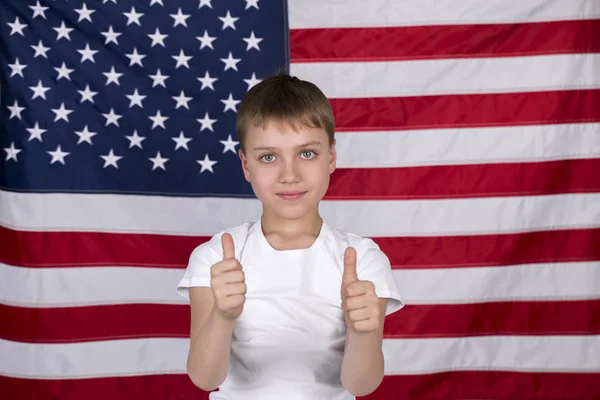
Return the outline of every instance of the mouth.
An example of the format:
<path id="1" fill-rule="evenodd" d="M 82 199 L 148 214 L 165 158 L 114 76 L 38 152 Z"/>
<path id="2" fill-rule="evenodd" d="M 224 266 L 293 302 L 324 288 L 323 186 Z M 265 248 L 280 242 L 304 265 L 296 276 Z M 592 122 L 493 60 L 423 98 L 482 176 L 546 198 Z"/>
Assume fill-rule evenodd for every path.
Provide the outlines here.
<path id="1" fill-rule="evenodd" d="M 293 191 L 295 192 L 284 192 L 276 193 L 276 194 L 280 199 L 288 201 L 293 201 L 299 199 L 304 196 L 307 192 L 306 191 L 302 192 L 298 191 Z"/>

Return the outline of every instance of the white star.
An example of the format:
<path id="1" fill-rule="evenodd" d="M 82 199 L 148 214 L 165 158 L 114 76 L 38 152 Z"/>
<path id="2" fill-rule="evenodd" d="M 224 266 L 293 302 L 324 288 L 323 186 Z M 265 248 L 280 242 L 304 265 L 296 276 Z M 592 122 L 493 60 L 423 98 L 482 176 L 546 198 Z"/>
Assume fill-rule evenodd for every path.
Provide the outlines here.
<path id="1" fill-rule="evenodd" d="M 23 149 L 18 149 L 14 147 L 14 142 L 11 142 L 11 146 L 7 148 L 4 148 L 4 151 L 7 153 L 5 161 L 9 161 L 9 160 L 13 159 L 17 162 L 18 161 L 17 156 L 22 150 Z"/>
<path id="2" fill-rule="evenodd" d="M 202 84 L 201 90 L 204 90 L 205 88 L 209 88 L 214 91 L 213 83 L 219 79 L 215 78 L 211 78 L 208 71 L 206 71 L 205 76 L 202 78 L 197 78 Z"/>
<path id="3" fill-rule="evenodd" d="M 146 55 L 140 54 L 138 53 L 136 48 L 134 46 L 134 50 L 133 53 L 129 54 L 125 54 L 130 60 L 130 62 L 129 66 L 131 66 L 135 64 L 138 64 L 143 67 L 142 60 L 142 59 L 146 57 Z"/>
<path id="4" fill-rule="evenodd" d="M 183 51 L 183 49 L 181 49 L 179 55 L 177 56 L 173 56 L 171 57 L 177 61 L 177 63 L 175 67 L 176 69 L 180 67 L 180 66 L 184 66 L 189 69 L 190 67 L 188 63 L 189 60 L 193 58 L 192 56 L 186 56 Z"/>
<path id="5" fill-rule="evenodd" d="M 80 63 L 81 62 L 82 63 L 87 60 L 89 60 L 94 63 L 95 63 L 94 55 L 99 51 L 95 50 L 91 50 L 89 46 L 89 43 L 86 43 L 86 45 L 85 49 L 77 50 L 82 56 Z"/>
<path id="6" fill-rule="evenodd" d="M 61 21 L 61 25 L 62 26 L 53 28 L 58 33 L 57 36 L 57 41 L 61 39 L 61 38 L 65 38 L 70 41 L 71 40 L 70 36 L 70 32 L 74 30 L 73 28 L 67 28 L 65 25 L 64 20 L 62 23 Z"/>
<path id="7" fill-rule="evenodd" d="M 207 129 L 214 132 L 212 125 L 218 120 L 214 119 L 210 119 L 208 112 L 206 112 L 204 118 L 202 119 L 197 119 L 197 121 L 202 124 L 201 125 L 200 131 L 202 131 L 205 129 Z"/>
<path id="8" fill-rule="evenodd" d="M 139 19 L 145 14 L 141 13 L 137 13 L 133 5 L 130 13 L 122 13 L 128 18 L 127 25 L 128 26 L 133 23 L 135 23 L 139 25 L 137 26 L 142 26 Z"/>
<path id="9" fill-rule="evenodd" d="M 103 4 L 106 4 L 107 2 L 111 2 L 115 4 L 117 4 L 117 1 L 115 0 L 103 0 Z"/>
<path id="10" fill-rule="evenodd" d="M 80 9 L 75 9 L 74 11 L 78 13 L 79 17 L 77 22 L 81 22 L 82 20 L 86 19 L 90 22 L 93 22 L 90 15 L 96 11 L 92 9 L 87 9 L 86 3 L 83 3 L 83 7 Z"/>
<path id="11" fill-rule="evenodd" d="M 65 165 L 65 159 L 64 161 L 65 156 L 69 155 L 71 153 L 69 152 L 63 152 L 60 145 L 58 145 L 56 150 L 54 151 L 48 151 L 46 152 L 52 156 L 52 158 L 49 164 L 54 164 L 55 162 L 59 162 L 64 165 Z"/>
<path id="12" fill-rule="evenodd" d="M 41 129 L 38 122 L 37 121 L 34 127 L 35 128 L 29 128 L 25 129 L 30 133 L 30 138 L 29 136 L 28 141 L 35 139 L 39 140 L 41 143 L 43 140 L 41 135 L 47 131 L 46 129 Z"/>
<path id="13" fill-rule="evenodd" d="M 11 36 L 16 33 L 20 34 L 21 36 L 25 36 L 23 32 L 23 29 L 29 25 L 20 23 L 19 19 L 17 16 L 14 23 L 6 23 L 11 27 L 11 31 L 9 36 Z"/>
<path id="14" fill-rule="evenodd" d="M 202 8 L 204 6 L 208 6 L 206 7 L 212 8 L 211 0 L 199 0 L 199 4 L 198 9 Z"/>
<path id="15" fill-rule="evenodd" d="M 245 0 L 247 4 L 246 5 L 245 9 L 247 10 L 251 7 L 256 7 L 254 8 L 259 9 L 258 5 L 258 1 L 260 0 Z"/>
<path id="16" fill-rule="evenodd" d="M 186 97 L 183 90 L 182 89 L 179 96 L 174 96 L 172 97 L 177 103 L 175 107 L 177 109 L 180 107 L 184 107 L 189 110 L 188 102 L 194 98 L 190 97 Z"/>
<path id="17" fill-rule="evenodd" d="M 152 87 L 156 87 L 154 86 L 160 85 L 166 88 L 165 81 L 170 77 L 167 75 L 162 75 L 160 69 L 158 69 L 156 75 L 149 75 L 151 76 L 149 77 L 153 79 L 153 83 Z"/>
<path id="18" fill-rule="evenodd" d="M 118 165 L 117 162 L 122 158 L 124 157 L 120 156 L 116 156 L 113 151 L 113 149 L 111 149 L 109 153 L 106 155 L 100 155 L 101 158 L 104 159 L 105 163 L 104 164 L 103 169 L 108 167 L 109 166 L 113 166 L 113 167 L 118 169 Z"/>
<path id="19" fill-rule="evenodd" d="M 122 33 L 116 32 L 113 29 L 112 25 L 109 25 L 109 30 L 105 32 L 101 32 L 101 33 L 106 39 L 104 45 L 109 44 L 107 43 L 113 42 L 118 45 L 119 45 L 117 38 L 122 35 Z"/>
<path id="20" fill-rule="evenodd" d="M 64 120 L 69 123 L 68 115 L 73 112 L 73 110 L 67 109 L 65 107 L 64 102 L 62 102 L 60 108 L 56 109 L 52 109 L 52 110 L 56 115 L 54 121 L 55 123 L 59 120 Z"/>
<path id="21" fill-rule="evenodd" d="M 172 137 L 172 138 L 176 143 L 175 151 L 176 150 L 180 148 L 184 148 L 187 150 L 189 150 L 187 143 L 193 139 L 191 138 L 186 138 L 181 130 L 179 137 Z"/>
<path id="22" fill-rule="evenodd" d="M 152 40 L 151 48 L 158 44 L 164 47 L 165 47 L 164 39 L 168 37 L 168 35 L 166 34 L 161 34 L 158 28 L 157 27 L 154 34 L 148 34 L 148 35 Z"/>
<path id="23" fill-rule="evenodd" d="M 256 76 L 254 72 L 251 77 L 252 78 L 246 79 L 244 79 L 244 82 L 246 82 L 248 86 L 248 87 L 247 91 L 251 89 L 252 87 L 261 82 L 261 80 L 256 78 Z"/>
<path id="24" fill-rule="evenodd" d="M 137 130 L 134 130 L 134 134 L 131 136 L 126 136 L 126 137 L 130 142 L 129 148 L 136 146 L 140 148 L 142 148 L 142 141 L 145 140 L 145 137 L 138 136 Z"/>
<path id="25" fill-rule="evenodd" d="M 107 78 L 107 82 L 106 80 L 105 86 L 107 86 L 111 83 L 114 83 L 118 86 L 120 86 L 119 78 L 123 75 L 125 74 L 121 73 L 116 73 L 114 66 L 112 66 L 110 72 L 103 72 L 102 74 L 106 76 Z"/>
<path id="26" fill-rule="evenodd" d="M 240 18 L 235 18 L 230 15 L 230 11 L 228 9 L 226 16 L 224 17 L 219 17 L 219 18 L 223 23 L 222 30 L 227 29 L 225 28 L 229 27 L 235 30 L 235 22 Z"/>
<path id="27" fill-rule="evenodd" d="M 24 77 L 22 70 L 28 66 L 24 64 L 20 64 L 19 60 L 17 57 L 14 64 L 8 64 L 8 65 L 11 69 L 11 73 L 10 77 L 14 76 L 15 75 L 19 75 L 22 77 Z"/>
<path id="28" fill-rule="evenodd" d="M 254 48 L 260 51 L 258 44 L 264 39 L 255 37 L 254 33 L 252 30 L 250 37 L 242 39 L 247 42 L 247 46 L 246 51 L 248 51 L 253 48 Z"/>
<path id="29" fill-rule="evenodd" d="M 9 115 L 9 120 L 16 116 L 19 120 L 22 120 L 21 113 L 21 112 L 27 108 L 23 107 L 19 107 L 17 100 L 15 100 L 12 107 L 10 106 L 6 107 L 11 111 L 10 117 Z"/>
<path id="30" fill-rule="evenodd" d="M 235 112 L 237 112 L 236 105 L 240 103 L 241 102 L 240 100 L 236 100 L 232 98 L 232 94 L 230 93 L 228 98 L 226 99 L 221 99 L 220 101 L 225 104 L 225 107 L 223 111 L 226 112 L 227 110 L 231 110 Z"/>
<path id="31" fill-rule="evenodd" d="M 204 160 L 197 160 L 197 163 L 201 165 L 201 169 L 200 173 L 204 172 L 205 171 L 209 171 L 212 173 L 214 173 L 212 166 L 216 164 L 218 162 L 216 161 L 211 161 L 208 156 L 208 154 L 205 154 L 205 156 Z"/>
<path id="32" fill-rule="evenodd" d="M 132 95 L 125 95 L 129 98 L 130 102 L 129 108 L 134 107 L 132 106 L 137 105 L 141 108 L 143 108 L 142 101 L 144 99 L 148 96 L 144 95 L 143 96 L 138 93 L 137 87 Z"/>
<path id="33" fill-rule="evenodd" d="M 163 165 L 170 159 L 166 158 L 162 158 L 159 151 L 156 156 L 155 158 L 149 158 L 153 163 L 152 171 L 153 170 L 155 170 L 157 168 L 162 168 L 160 169 L 166 170 L 165 166 Z"/>
<path id="34" fill-rule="evenodd" d="M 43 46 L 42 42 L 40 39 L 37 46 L 35 46 L 31 45 L 31 49 L 32 47 L 35 51 L 34 59 L 41 55 L 43 57 L 47 59 L 48 59 L 48 57 L 46 53 L 50 50 L 50 47 L 47 47 Z"/>
<path id="35" fill-rule="evenodd" d="M 99 93 L 97 92 L 91 91 L 89 85 L 90 84 L 86 84 L 85 90 L 81 91 L 82 90 L 78 90 L 78 92 L 81 96 L 80 104 L 81 103 L 85 102 L 83 101 L 88 101 L 94 104 L 94 102 L 93 97 Z"/>
<path id="36" fill-rule="evenodd" d="M 237 141 L 233 141 L 231 134 L 229 134 L 227 141 L 220 141 L 220 143 L 224 145 L 224 148 L 223 153 L 225 153 L 228 151 L 230 151 L 234 153 L 235 155 L 237 149 L 234 147 L 240 143 Z"/>
<path id="37" fill-rule="evenodd" d="M 153 116 L 147 117 L 153 121 L 153 124 L 151 129 L 153 129 L 158 126 L 163 127 L 161 128 L 166 129 L 164 123 L 169 117 L 161 115 L 160 110 L 157 110 L 157 112 L 155 116 Z"/>
<path id="38" fill-rule="evenodd" d="M 233 58 L 232 54 L 230 51 L 227 59 L 220 59 L 221 61 L 225 63 L 224 71 L 226 71 L 230 68 L 236 70 L 234 71 L 238 71 L 237 67 L 237 63 L 241 61 L 241 59 L 237 59 Z"/>
<path id="39" fill-rule="evenodd" d="M 38 80 L 38 82 L 37 86 L 31 86 L 29 87 L 34 93 L 32 97 L 32 100 L 38 97 L 42 97 L 45 100 L 47 100 L 45 93 L 50 90 L 50 87 L 44 87 L 42 84 L 41 80 Z"/>
<path id="40" fill-rule="evenodd" d="M 80 143 L 86 142 L 90 144 L 93 144 L 91 140 L 91 138 L 97 134 L 96 132 L 92 132 L 88 130 L 88 126 L 86 125 L 85 125 L 83 130 L 81 131 L 75 131 L 75 134 L 77 134 L 79 138 L 77 144 L 82 144 Z"/>
<path id="41" fill-rule="evenodd" d="M 162 6 L 164 6 L 163 2 L 161 1 L 163 0 L 151 0 L 150 6 L 155 5 L 153 4 L 158 4 Z"/>
<path id="42" fill-rule="evenodd" d="M 39 1 L 40 0 L 37 0 L 35 6 L 28 6 L 34 11 L 33 15 L 33 19 L 34 19 L 38 16 L 42 16 L 45 20 L 46 19 L 45 12 L 49 7 L 42 7 Z"/>
<path id="43" fill-rule="evenodd" d="M 170 14 L 170 16 L 174 19 L 174 23 L 173 27 L 175 27 L 180 24 L 186 27 L 187 27 L 187 25 L 186 20 L 192 15 L 188 14 L 183 14 L 181 8 L 179 8 L 177 14 Z"/>
<path id="44" fill-rule="evenodd" d="M 109 113 L 105 114 L 106 113 L 101 114 L 106 118 L 106 121 L 105 126 L 112 124 L 119 126 L 118 119 L 120 119 L 122 116 L 115 113 L 113 109 L 114 108 L 111 108 Z"/>
<path id="45" fill-rule="evenodd" d="M 212 43 L 215 39 L 216 41 L 216 37 L 212 37 L 208 35 L 207 30 L 205 30 L 203 36 L 201 37 L 197 37 L 195 38 L 201 42 L 200 50 L 201 48 L 208 47 L 214 50 Z"/>
<path id="46" fill-rule="evenodd" d="M 61 79 L 62 78 L 66 78 L 67 80 L 71 80 L 70 75 L 75 70 L 73 69 L 68 69 L 66 66 L 65 62 L 63 62 L 60 68 L 58 68 L 54 67 L 54 68 L 58 73 L 57 81 Z"/>

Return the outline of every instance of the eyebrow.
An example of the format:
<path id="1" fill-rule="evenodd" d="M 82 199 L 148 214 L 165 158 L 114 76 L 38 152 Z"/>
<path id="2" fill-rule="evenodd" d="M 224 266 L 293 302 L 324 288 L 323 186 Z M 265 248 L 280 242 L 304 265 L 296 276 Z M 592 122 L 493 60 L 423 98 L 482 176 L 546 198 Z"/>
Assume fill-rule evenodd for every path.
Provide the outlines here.
<path id="1" fill-rule="evenodd" d="M 319 141 L 312 141 L 299 145 L 295 147 L 296 149 L 309 146 L 317 145 L 321 145 L 322 143 Z M 275 147 L 255 147 L 254 146 L 253 151 L 264 150 L 270 151 L 277 150 L 277 148 Z"/>

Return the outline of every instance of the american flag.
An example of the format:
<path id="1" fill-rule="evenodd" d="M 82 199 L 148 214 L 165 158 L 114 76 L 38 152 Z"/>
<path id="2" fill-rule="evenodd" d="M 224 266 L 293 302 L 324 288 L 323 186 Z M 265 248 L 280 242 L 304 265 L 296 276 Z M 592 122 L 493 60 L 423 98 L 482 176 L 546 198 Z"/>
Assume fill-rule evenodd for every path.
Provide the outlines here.
<path id="1" fill-rule="evenodd" d="M 406 307 L 386 320 L 384 346 L 386 377 L 371 399 L 579 399 L 600 399 L 600 2 L 596 0 L 460 0 L 294 0 L 286 1 L 136 0 L 1 0 L 0 5 L 0 285 L 0 398 L 5 399 L 190 399 L 207 397 L 184 374 L 189 341 L 189 306 L 174 292 L 193 248 L 221 230 L 258 218 L 261 207 L 240 172 L 235 124 L 237 106 L 249 87 L 281 68 L 318 85 L 332 101 L 337 126 L 338 167 L 320 211 L 332 226 L 373 238 L 389 256 Z"/>

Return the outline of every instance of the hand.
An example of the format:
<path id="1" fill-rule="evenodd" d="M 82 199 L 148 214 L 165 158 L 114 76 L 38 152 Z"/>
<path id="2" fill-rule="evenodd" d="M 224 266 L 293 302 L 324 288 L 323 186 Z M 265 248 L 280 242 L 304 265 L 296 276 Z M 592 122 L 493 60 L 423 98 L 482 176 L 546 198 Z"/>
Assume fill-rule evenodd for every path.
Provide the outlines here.
<path id="1" fill-rule="evenodd" d="M 373 283 L 369 281 L 362 281 L 358 280 L 356 263 L 357 258 L 355 249 L 349 246 L 344 253 L 344 268 L 341 291 L 342 299 L 342 307 L 344 311 L 344 318 L 347 328 L 352 331 L 360 334 L 372 332 L 378 329 L 383 322 L 380 308 L 379 299 L 375 292 L 375 287 Z"/>
<path id="2" fill-rule="evenodd" d="M 235 319 L 241 314 L 245 300 L 246 289 L 245 276 L 240 263 L 235 257 L 234 243 L 230 234 L 222 234 L 223 260 L 213 265 L 211 269 L 211 284 L 214 300 L 214 309 L 221 315 L 227 318 Z"/>

